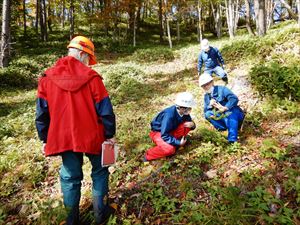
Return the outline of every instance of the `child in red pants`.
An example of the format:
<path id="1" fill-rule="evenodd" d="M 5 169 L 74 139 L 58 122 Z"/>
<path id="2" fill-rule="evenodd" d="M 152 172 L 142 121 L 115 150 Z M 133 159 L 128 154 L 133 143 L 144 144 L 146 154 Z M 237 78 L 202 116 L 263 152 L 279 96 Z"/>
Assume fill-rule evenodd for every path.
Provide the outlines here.
<path id="1" fill-rule="evenodd" d="M 147 150 L 145 156 L 145 160 L 152 160 L 172 155 L 174 154 L 177 147 L 183 146 L 186 144 L 186 140 L 185 136 L 187 135 L 189 131 L 195 129 L 195 124 L 192 120 L 190 113 L 193 107 L 196 105 L 193 97 L 191 93 L 183 92 L 178 94 L 175 101 L 175 105 L 167 108 L 162 111 L 152 120 L 151 124 L 151 128 L 150 137 L 156 145 L 156 146 Z"/>

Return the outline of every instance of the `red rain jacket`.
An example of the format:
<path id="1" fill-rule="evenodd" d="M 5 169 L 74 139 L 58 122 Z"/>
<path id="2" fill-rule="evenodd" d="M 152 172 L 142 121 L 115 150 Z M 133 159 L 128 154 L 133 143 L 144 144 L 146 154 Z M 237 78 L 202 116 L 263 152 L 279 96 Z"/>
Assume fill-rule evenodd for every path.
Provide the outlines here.
<path id="1" fill-rule="evenodd" d="M 67 56 L 58 60 L 56 64 L 45 72 L 45 76 L 39 80 L 38 91 L 38 98 L 41 102 L 37 107 L 37 115 L 40 105 L 49 112 L 49 124 L 45 129 L 47 132 L 43 139 L 39 133 L 40 138 L 46 143 L 46 155 L 54 155 L 71 150 L 75 152 L 80 152 L 94 154 L 99 154 L 101 150 L 101 143 L 105 140 L 104 131 L 104 127 L 100 116 L 97 115 L 95 104 L 100 103 L 105 99 L 110 99 L 99 74 L 71 56 Z M 41 118 L 42 124 L 47 124 L 47 120 Z M 37 121 L 37 123 L 38 132 L 39 130 Z"/>

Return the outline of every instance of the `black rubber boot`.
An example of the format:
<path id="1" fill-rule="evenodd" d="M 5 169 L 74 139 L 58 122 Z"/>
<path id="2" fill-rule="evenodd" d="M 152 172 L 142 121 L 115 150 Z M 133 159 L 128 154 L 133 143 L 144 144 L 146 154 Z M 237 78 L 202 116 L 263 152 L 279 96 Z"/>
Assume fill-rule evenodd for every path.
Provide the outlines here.
<path id="1" fill-rule="evenodd" d="M 75 207 L 66 207 L 67 213 L 68 217 L 67 215 L 66 225 L 79 225 L 79 206 Z"/>
<path id="2" fill-rule="evenodd" d="M 106 224 L 110 216 L 114 214 L 115 210 L 115 209 L 110 206 L 109 206 L 108 202 L 107 195 L 103 196 L 97 196 L 93 197 L 93 208 L 95 219 L 96 224 L 99 225 Z"/>
<path id="3" fill-rule="evenodd" d="M 228 83 L 228 78 L 229 77 L 225 76 L 221 79 L 225 82 L 225 85 L 229 84 Z"/>

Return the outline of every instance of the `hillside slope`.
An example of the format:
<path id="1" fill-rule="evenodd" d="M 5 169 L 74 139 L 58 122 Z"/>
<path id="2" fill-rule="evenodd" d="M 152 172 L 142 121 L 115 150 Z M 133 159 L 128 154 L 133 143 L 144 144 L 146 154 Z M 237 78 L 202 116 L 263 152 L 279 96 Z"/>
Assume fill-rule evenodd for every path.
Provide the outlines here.
<path id="1" fill-rule="evenodd" d="M 196 61 L 199 48 L 197 44 L 174 50 L 175 59 L 164 63 L 155 62 L 143 63 L 127 58 L 107 64 L 99 64 L 94 68 L 101 73 L 111 95 L 118 121 L 117 136 L 121 148 L 119 160 L 116 166 L 110 169 L 111 175 L 111 199 L 120 206 L 115 217 L 110 220 L 109 224 L 299 224 L 300 218 L 300 156 L 300 105 L 296 95 L 276 96 L 269 90 L 263 94 L 253 75 L 260 77 L 261 70 L 256 69 L 265 66 L 264 72 L 268 71 L 268 63 L 274 61 L 287 68 L 291 68 L 299 62 L 300 34 L 294 23 L 272 29 L 266 37 L 260 39 L 247 36 L 240 36 L 233 40 L 224 39 L 212 41 L 212 45 L 218 46 L 224 54 L 229 74 L 229 86 L 239 96 L 241 105 L 247 112 L 244 128 L 240 135 L 239 143 L 227 145 L 226 134 L 215 131 L 202 115 L 203 100 L 203 92 L 197 85 Z M 37 138 L 34 126 L 34 108 L 35 90 L 1 94 L 0 126 L 0 174 L 2 178 L 0 197 L 0 224 L 56 224 L 64 218 L 62 207 L 58 173 L 61 158 L 57 157 L 45 159 L 40 151 L 41 145 Z M 190 135 L 191 143 L 174 156 L 144 164 L 141 159 L 147 148 L 153 146 L 148 135 L 150 121 L 160 110 L 172 104 L 176 93 L 185 90 L 192 92 L 196 97 L 198 104 L 192 112 L 198 128 Z M 84 166 L 85 176 L 82 195 L 82 209 L 89 209 L 91 192 L 90 166 L 87 162 Z M 215 79 L 217 83 L 222 84 L 220 80 Z"/>

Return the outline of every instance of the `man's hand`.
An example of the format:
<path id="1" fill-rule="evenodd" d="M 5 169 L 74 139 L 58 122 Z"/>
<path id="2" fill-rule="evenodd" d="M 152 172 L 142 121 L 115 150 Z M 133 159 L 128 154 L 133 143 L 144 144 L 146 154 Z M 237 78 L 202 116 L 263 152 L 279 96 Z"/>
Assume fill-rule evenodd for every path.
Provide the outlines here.
<path id="1" fill-rule="evenodd" d="M 213 106 L 219 110 L 220 112 L 224 112 L 228 110 L 228 108 L 224 106 L 223 106 L 219 103 L 216 102 Z"/>
<path id="2" fill-rule="evenodd" d="M 195 126 L 195 123 L 191 121 L 192 122 L 186 122 L 184 123 L 184 127 L 191 128 Z"/>
<path id="3" fill-rule="evenodd" d="M 181 138 L 180 145 L 180 146 L 184 146 L 186 144 L 187 140 L 184 136 Z"/>
<path id="4" fill-rule="evenodd" d="M 115 137 L 105 140 L 111 143 L 111 144 L 115 144 L 116 142 L 116 141 Z"/>
<path id="5" fill-rule="evenodd" d="M 226 65 L 222 65 L 222 67 L 225 71 L 226 68 Z"/>
<path id="6" fill-rule="evenodd" d="M 216 100 L 215 99 L 211 99 L 210 102 L 209 106 L 210 104 L 210 106 L 214 106 L 215 103 L 216 105 Z"/>

